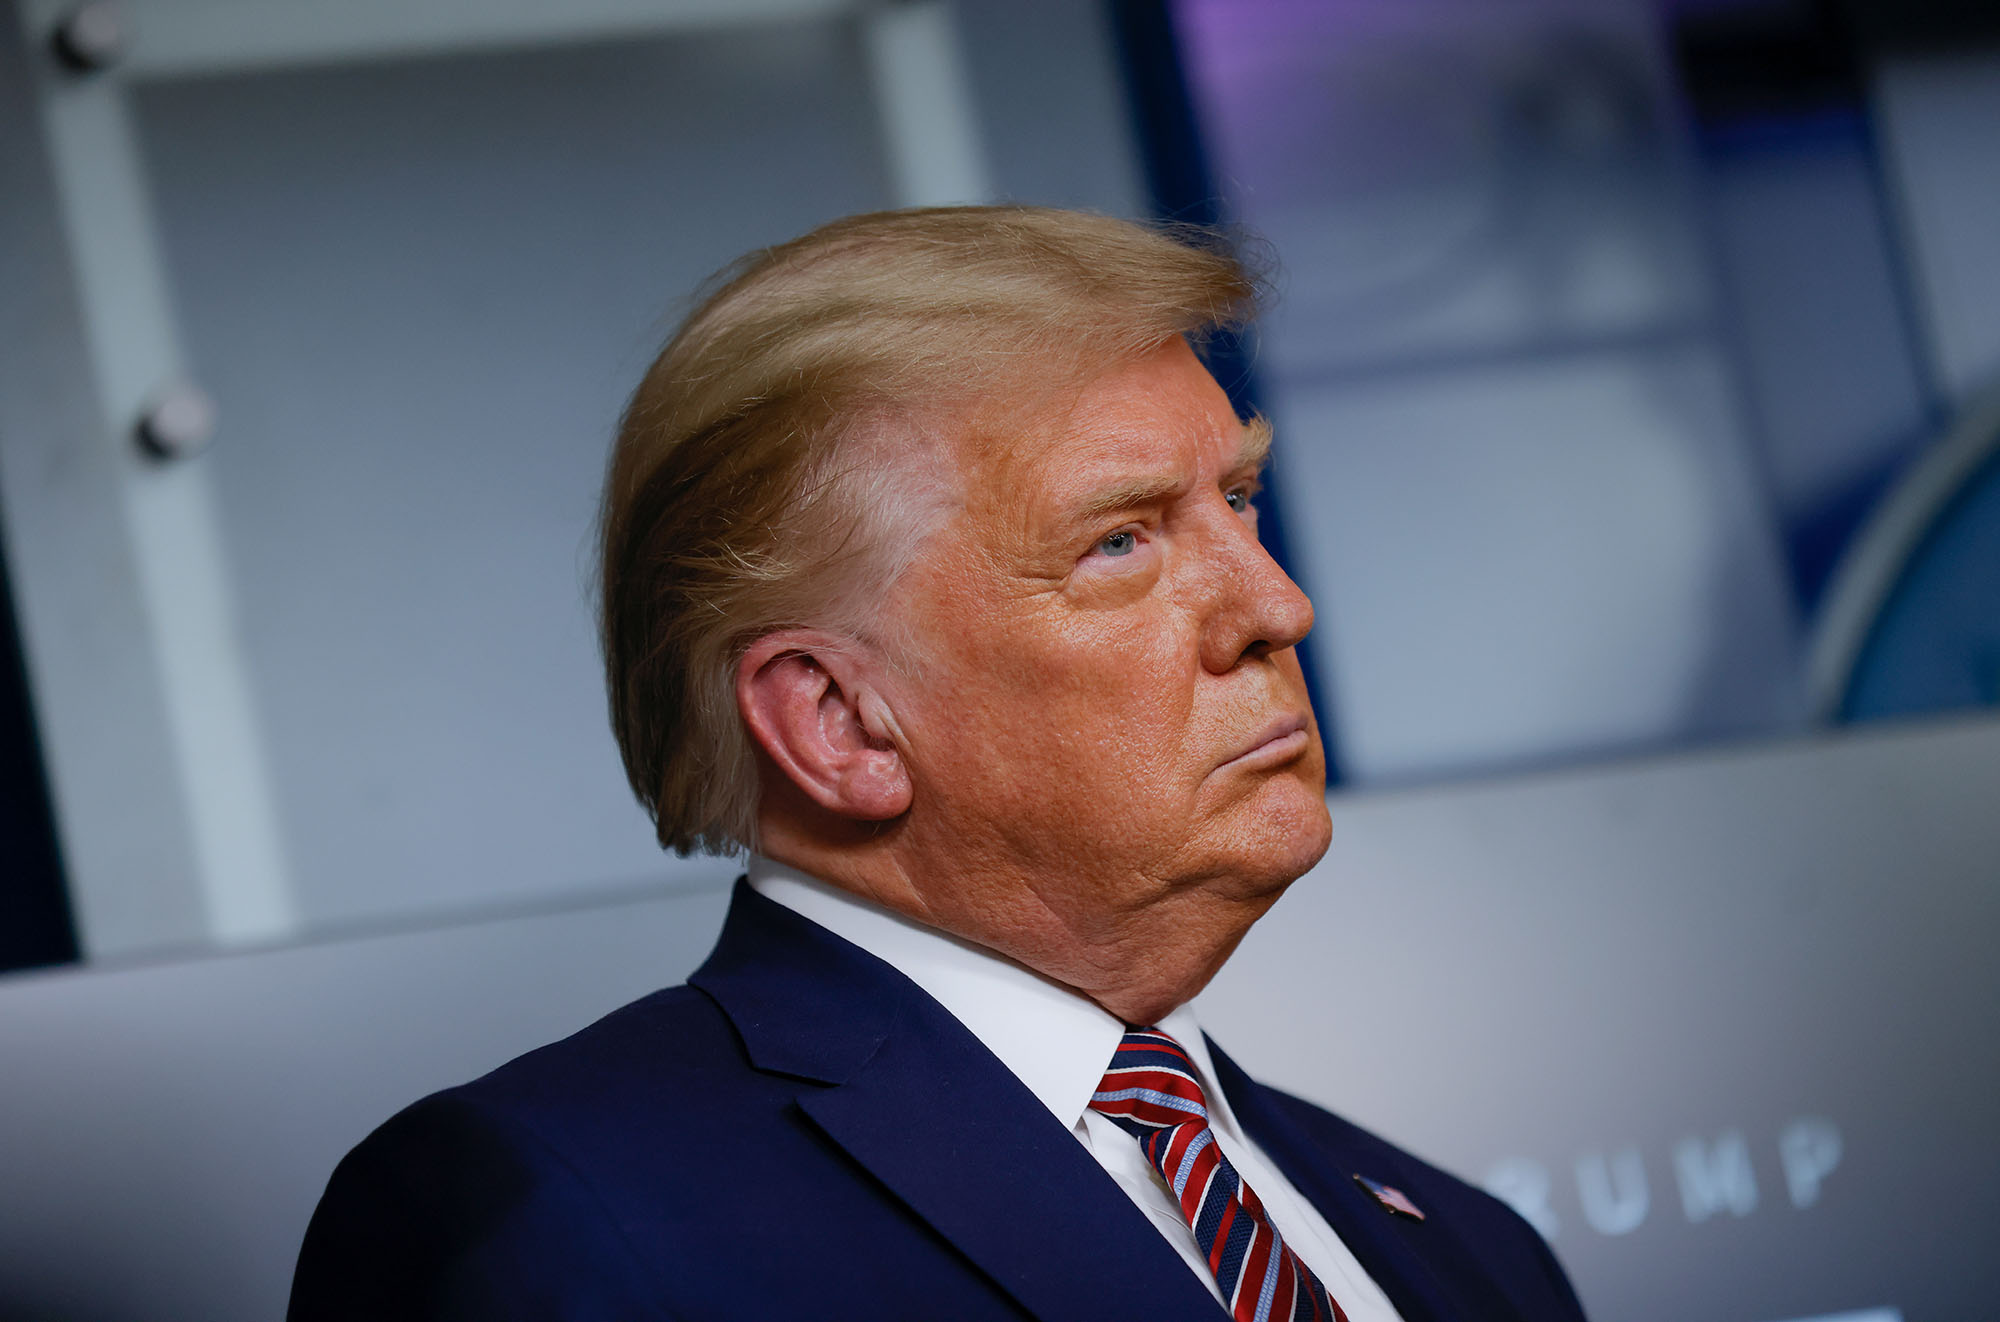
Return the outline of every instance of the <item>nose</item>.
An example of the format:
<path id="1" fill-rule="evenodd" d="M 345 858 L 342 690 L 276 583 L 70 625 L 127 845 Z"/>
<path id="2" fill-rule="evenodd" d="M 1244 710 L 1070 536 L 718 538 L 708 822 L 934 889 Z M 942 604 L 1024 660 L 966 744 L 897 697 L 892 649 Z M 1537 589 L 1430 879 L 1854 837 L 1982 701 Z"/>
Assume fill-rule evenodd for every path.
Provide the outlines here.
<path id="1" fill-rule="evenodd" d="M 1263 657 L 1294 647 L 1308 635 L 1314 621 L 1314 610 L 1309 598 L 1279 566 L 1257 538 L 1232 512 L 1217 554 L 1211 558 L 1213 606 L 1202 634 L 1202 663 L 1210 673 L 1224 674 L 1249 657 Z"/>

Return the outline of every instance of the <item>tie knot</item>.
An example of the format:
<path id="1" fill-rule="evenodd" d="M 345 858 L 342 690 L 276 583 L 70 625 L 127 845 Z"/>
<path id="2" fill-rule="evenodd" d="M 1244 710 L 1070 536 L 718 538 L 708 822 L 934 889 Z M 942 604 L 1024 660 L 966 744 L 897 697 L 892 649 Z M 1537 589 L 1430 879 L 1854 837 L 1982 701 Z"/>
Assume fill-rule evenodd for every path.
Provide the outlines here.
<path id="1" fill-rule="evenodd" d="M 1133 1028 L 1124 1035 L 1090 1103 L 1091 1108 L 1110 1117 L 1134 1132 L 1178 1126 L 1193 1121 L 1205 1125 L 1208 1117 L 1206 1101 L 1190 1057 L 1173 1037 L 1155 1028 Z"/>
<path id="2" fill-rule="evenodd" d="M 1174 1038 L 1154 1027 L 1128 1029 L 1089 1105 L 1134 1137 L 1177 1205 L 1233 1322 L 1347 1322 L 1346 1316 L 1308 1267 L 1286 1243 L 1250 1187 L 1239 1178 L 1210 1126 L 1206 1102 L 1191 1058 Z"/>

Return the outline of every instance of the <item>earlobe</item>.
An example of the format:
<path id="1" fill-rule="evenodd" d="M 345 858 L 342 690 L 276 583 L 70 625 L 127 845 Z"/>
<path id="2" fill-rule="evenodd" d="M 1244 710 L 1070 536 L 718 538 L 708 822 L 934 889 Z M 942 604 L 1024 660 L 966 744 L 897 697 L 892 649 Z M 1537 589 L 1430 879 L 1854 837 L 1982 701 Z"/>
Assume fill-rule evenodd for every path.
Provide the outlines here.
<path id="1" fill-rule="evenodd" d="M 738 709 L 751 736 L 790 782 L 822 808 L 852 820 L 883 821 L 899 816 L 909 808 L 913 791 L 893 715 L 867 682 L 865 664 L 843 647 L 840 640 L 812 631 L 786 631 L 757 640 L 738 666 L 736 690 Z"/>

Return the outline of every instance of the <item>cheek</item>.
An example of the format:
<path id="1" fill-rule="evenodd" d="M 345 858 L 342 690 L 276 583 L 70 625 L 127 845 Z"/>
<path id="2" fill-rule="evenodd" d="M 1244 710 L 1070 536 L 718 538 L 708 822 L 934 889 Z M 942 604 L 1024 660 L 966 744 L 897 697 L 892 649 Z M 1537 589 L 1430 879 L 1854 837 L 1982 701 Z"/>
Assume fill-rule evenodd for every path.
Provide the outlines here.
<path id="1" fill-rule="evenodd" d="M 1063 791 L 1087 794 L 1104 806 L 1138 794 L 1157 799 L 1171 787 L 1187 740 L 1194 703 L 1190 661 L 1172 643 L 1172 631 L 1122 618 L 1116 622 L 1086 617 L 1059 629 L 1016 627 L 998 647 L 964 646 L 955 657 L 955 687 L 964 700 L 967 742 L 979 744 L 995 776 L 1029 797 Z M 1036 769 L 1024 779 L 1009 773 L 1008 764 Z"/>
<path id="2" fill-rule="evenodd" d="M 1051 718 L 1084 735 L 1105 758 L 1115 758 L 1131 779 L 1155 791 L 1162 790 L 1184 747 L 1195 712 L 1193 677 L 1189 658 L 1176 644 L 1172 630 L 1120 620 L 1121 628 L 1074 630 L 1052 664 L 1045 683 L 1055 698 L 1048 709 Z"/>
<path id="3" fill-rule="evenodd" d="M 919 626 L 923 661 L 912 668 L 911 710 L 919 716 L 910 729 L 922 766 L 937 790 L 1004 796 L 1015 803 L 1062 793 L 1086 794 L 1103 804 L 1140 791 L 1157 796 L 1172 788 L 1190 738 L 1200 653 L 1190 621 L 1167 600 L 1083 606 L 1048 595 L 996 596 L 977 591 L 973 584 L 928 576 L 903 603 Z"/>

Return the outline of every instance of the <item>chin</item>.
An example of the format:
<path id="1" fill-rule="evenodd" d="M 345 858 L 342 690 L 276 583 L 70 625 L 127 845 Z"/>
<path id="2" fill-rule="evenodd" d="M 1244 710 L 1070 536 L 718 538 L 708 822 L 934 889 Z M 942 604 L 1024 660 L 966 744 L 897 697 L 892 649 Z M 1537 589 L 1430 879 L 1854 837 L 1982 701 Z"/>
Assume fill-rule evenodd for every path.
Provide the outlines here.
<path id="1" fill-rule="evenodd" d="M 1332 829 L 1323 790 L 1288 778 L 1270 784 L 1245 807 L 1250 810 L 1231 832 L 1234 856 L 1229 870 L 1247 881 L 1250 894 L 1269 893 L 1271 900 L 1320 861 L 1330 845 Z"/>
<path id="2" fill-rule="evenodd" d="M 1307 872 L 1320 861 L 1330 846 L 1332 835 L 1331 821 L 1323 795 L 1314 795 L 1295 817 L 1282 823 L 1274 836 L 1273 843 L 1283 855 L 1282 867 L 1288 874 L 1285 885 Z"/>

